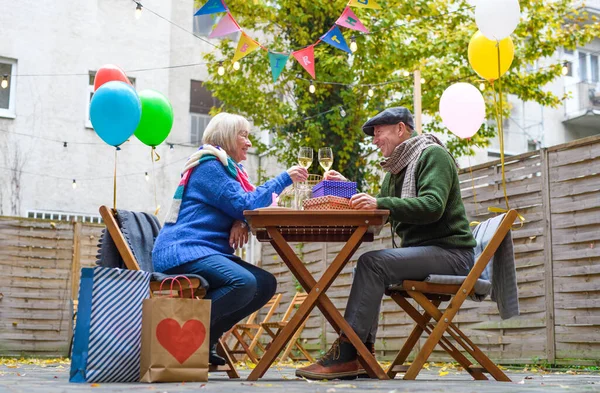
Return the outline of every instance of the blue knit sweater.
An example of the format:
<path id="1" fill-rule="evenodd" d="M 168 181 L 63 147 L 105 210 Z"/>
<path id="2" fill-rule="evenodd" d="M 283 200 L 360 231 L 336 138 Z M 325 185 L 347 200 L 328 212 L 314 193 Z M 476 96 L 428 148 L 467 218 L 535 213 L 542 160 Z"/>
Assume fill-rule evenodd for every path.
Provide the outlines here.
<path id="1" fill-rule="evenodd" d="M 165 224 L 155 241 L 152 257 L 155 271 L 163 272 L 173 267 L 211 255 L 219 254 L 232 255 L 235 251 L 229 244 L 230 231 L 235 220 L 244 220 L 243 211 L 271 205 L 273 192 L 280 194 L 284 188 L 293 183 L 287 171 L 258 187 L 252 192 L 245 192 L 239 182 L 231 176 L 218 159 L 200 163 L 193 171 L 184 192 L 177 222 Z"/>

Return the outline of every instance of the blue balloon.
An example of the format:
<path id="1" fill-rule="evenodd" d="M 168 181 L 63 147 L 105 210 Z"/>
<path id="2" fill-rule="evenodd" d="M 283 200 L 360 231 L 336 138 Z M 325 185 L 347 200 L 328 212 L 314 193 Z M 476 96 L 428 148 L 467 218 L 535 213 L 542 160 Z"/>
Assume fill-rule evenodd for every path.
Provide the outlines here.
<path id="1" fill-rule="evenodd" d="M 90 106 L 90 119 L 95 130 L 102 140 L 108 144 L 114 146 L 118 146 L 125 142 L 135 131 L 140 121 L 142 108 L 140 100 L 134 88 L 126 83 L 119 81 L 112 81 L 104 84 L 97 89 L 92 98 Z"/>

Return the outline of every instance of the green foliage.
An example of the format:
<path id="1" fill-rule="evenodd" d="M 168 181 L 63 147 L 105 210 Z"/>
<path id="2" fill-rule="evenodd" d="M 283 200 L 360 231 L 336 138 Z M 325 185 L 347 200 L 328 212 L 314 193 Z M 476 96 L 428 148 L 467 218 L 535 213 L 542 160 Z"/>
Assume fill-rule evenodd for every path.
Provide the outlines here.
<path id="1" fill-rule="evenodd" d="M 403 1 L 379 0 L 382 10 L 354 9 L 357 15 L 372 33 L 362 34 L 342 29 L 348 44 L 352 35 L 356 36 L 358 51 L 351 56 L 326 44 L 315 46 L 317 80 L 343 84 L 316 84 L 316 93 L 311 95 L 308 91 L 310 75 L 291 57 L 276 84 L 272 80 L 267 52 L 259 49 L 240 61 L 242 67 L 238 72 L 232 69 L 230 60 L 225 60 L 226 72 L 224 76 L 217 75 L 218 62 L 209 67 L 210 78 L 206 85 L 225 105 L 216 111 L 224 110 L 245 115 L 259 127 L 277 131 L 275 155 L 287 165 L 297 163 L 296 152 L 300 144 L 312 147 L 332 146 L 335 156 L 334 168 L 362 184 L 376 181 L 377 176 L 369 173 L 368 156 L 370 145 L 361 130 L 361 125 L 370 117 L 389 106 L 402 105 L 412 109 L 413 75 L 404 76 L 404 72 L 421 69 L 424 80 L 422 103 L 423 113 L 432 117 L 433 121 L 427 123 L 424 132 L 446 131 L 437 115 L 441 95 L 448 86 L 457 81 L 466 81 L 479 85 L 479 78 L 470 67 L 467 58 L 468 42 L 477 29 L 474 19 L 474 10 L 466 0 L 409 0 Z M 600 35 L 599 23 L 581 23 L 590 17 L 574 8 L 572 0 L 521 0 L 522 22 L 512 36 L 516 51 L 512 68 L 502 79 L 503 91 L 548 106 L 558 106 L 562 99 L 543 89 L 544 85 L 561 75 L 561 64 L 527 73 L 526 66 L 551 55 L 560 47 L 573 49 Z M 306 0 L 251 1 L 229 0 L 228 5 L 236 20 L 249 35 L 271 50 L 288 53 L 313 43 L 332 26 L 346 4 L 345 0 L 322 1 Z M 451 138 L 449 148 L 458 156 L 471 153 L 473 147 L 486 146 L 497 130 L 486 126 L 470 141 Z M 220 54 L 216 51 L 203 55 L 207 62 L 233 58 L 236 43 L 225 40 L 220 43 Z M 489 118 L 493 119 L 491 91 L 489 85 L 485 92 Z M 396 82 L 373 87 L 374 97 L 367 96 L 368 84 L 377 84 L 386 81 Z M 341 117 L 338 108 L 344 107 L 347 117 Z M 319 172 L 316 160 L 311 172 Z M 504 99 L 506 114 L 509 109 Z M 330 109 L 326 114 L 314 116 Z"/>

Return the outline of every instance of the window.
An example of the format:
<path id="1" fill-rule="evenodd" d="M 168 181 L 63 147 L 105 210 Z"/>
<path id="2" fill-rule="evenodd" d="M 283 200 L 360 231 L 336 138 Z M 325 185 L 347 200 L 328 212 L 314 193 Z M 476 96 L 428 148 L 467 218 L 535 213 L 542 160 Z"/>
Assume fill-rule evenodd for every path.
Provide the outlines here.
<path id="1" fill-rule="evenodd" d="M 574 51 L 569 49 L 564 49 L 564 53 L 567 54 L 571 55 L 574 54 Z"/>
<path id="2" fill-rule="evenodd" d="M 527 151 L 534 151 L 538 150 L 538 145 L 537 141 L 533 140 L 528 140 L 527 143 Z"/>
<path id="3" fill-rule="evenodd" d="M 0 57 L 0 117 L 15 118 L 16 116 L 15 108 L 16 94 L 16 78 L 17 60 Z"/>
<path id="4" fill-rule="evenodd" d="M 87 97 L 86 120 L 85 126 L 88 128 L 93 129 L 93 125 L 91 124 L 90 115 L 90 110 L 89 112 L 91 102 L 94 92 L 94 84 L 96 71 L 89 71 L 88 84 Z M 135 88 L 136 79 L 132 77 L 128 77 L 129 81 L 133 86 Z"/>
<path id="5" fill-rule="evenodd" d="M 62 212 L 40 211 L 33 210 L 27 212 L 27 217 L 31 218 L 51 220 L 58 221 L 65 221 L 69 222 L 73 221 L 77 221 L 85 223 L 97 223 L 99 224 L 103 222 L 101 217 L 97 215 L 89 215 L 74 213 Z"/>
<path id="6" fill-rule="evenodd" d="M 599 67 L 598 56 L 596 55 L 590 54 L 590 59 L 591 81 L 595 83 L 600 81 L 599 80 Z"/>
<path id="7" fill-rule="evenodd" d="M 209 112 L 212 107 L 217 107 L 221 106 L 221 102 L 217 99 L 213 97 L 211 93 L 203 86 L 203 82 L 192 80 L 190 90 L 190 112 L 191 120 L 190 143 L 197 145 L 201 143 L 202 138 L 204 131 L 210 120 Z"/>
<path id="8" fill-rule="evenodd" d="M 587 57 L 586 53 L 582 52 L 580 52 L 578 57 L 579 75 L 580 81 L 584 82 L 588 80 L 587 74 L 588 72 L 587 61 Z"/>

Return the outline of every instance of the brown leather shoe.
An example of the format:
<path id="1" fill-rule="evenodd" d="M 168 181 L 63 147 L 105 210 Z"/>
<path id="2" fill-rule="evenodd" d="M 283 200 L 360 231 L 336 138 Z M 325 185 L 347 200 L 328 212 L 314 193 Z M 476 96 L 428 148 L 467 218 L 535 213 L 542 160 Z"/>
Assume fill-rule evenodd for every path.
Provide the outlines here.
<path id="1" fill-rule="evenodd" d="M 320 359 L 315 363 L 306 367 L 300 368 L 296 370 L 296 376 L 314 380 L 349 379 L 354 379 L 358 376 L 359 370 L 359 364 L 357 358 L 357 351 L 345 336 L 340 336 L 333 344 L 329 351 Z"/>

